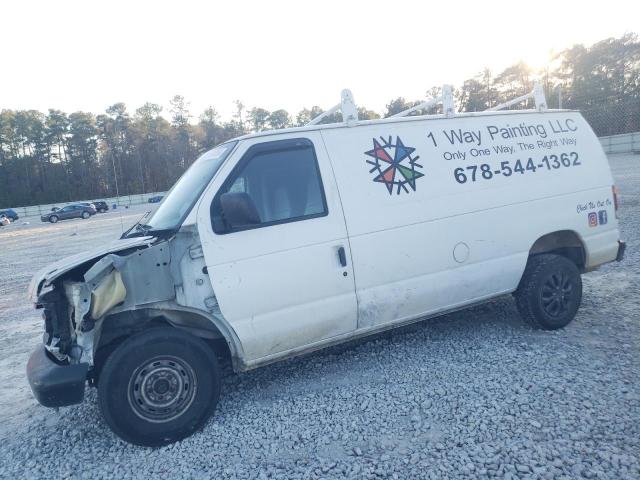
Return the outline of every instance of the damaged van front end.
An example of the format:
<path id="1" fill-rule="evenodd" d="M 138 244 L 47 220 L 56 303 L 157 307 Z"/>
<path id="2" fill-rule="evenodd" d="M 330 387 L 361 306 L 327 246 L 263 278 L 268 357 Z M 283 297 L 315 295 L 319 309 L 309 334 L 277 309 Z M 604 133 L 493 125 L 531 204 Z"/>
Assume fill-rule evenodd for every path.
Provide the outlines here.
<path id="1" fill-rule="evenodd" d="M 28 292 L 37 309 L 41 309 L 44 322 L 43 346 L 39 346 L 30 357 L 27 367 L 28 380 L 37 400 L 44 406 L 57 407 L 82 402 L 86 380 L 94 385 L 105 361 L 123 340 L 154 327 L 174 327 L 200 339 L 221 341 L 235 368 L 241 356 L 238 338 L 221 314 L 209 277 L 194 215 L 189 215 L 196 207 L 202 193 L 237 142 L 227 142 L 203 154 L 176 183 L 156 210 L 144 224 L 138 222 L 125 232 L 119 240 L 98 249 L 67 258 L 48 266 L 33 277 Z"/>
<path id="2" fill-rule="evenodd" d="M 30 293 L 44 320 L 43 344 L 32 353 L 27 366 L 27 376 L 35 397 L 44 406 L 57 407 L 79 403 L 83 400 L 86 380 L 92 382 L 99 373 L 101 355 L 120 339 L 159 323 L 182 329 L 198 337 L 209 340 L 219 340 L 225 345 L 235 368 L 238 357 L 238 342 L 235 334 L 223 318 L 210 282 L 197 230 L 194 225 L 186 225 L 168 238 L 148 237 L 125 238 L 113 243 L 110 247 L 71 258 L 48 267 L 32 278 Z"/>
<path id="3" fill-rule="evenodd" d="M 35 396 L 42 405 L 49 407 L 58 407 L 81 402 L 84 395 L 84 387 L 89 371 L 94 365 L 94 355 L 105 314 L 124 302 L 127 296 L 127 288 L 123 279 L 123 270 L 126 276 L 128 259 L 132 253 L 149 247 L 151 238 L 134 238 L 114 242 L 110 247 L 72 257 L 49 266 L 34 276 L 28 291 L 37 309 L 41 310 L 44 323 L 43 346 L 39 346 L 30 357 L 27 367 L 28 380 Z"/>

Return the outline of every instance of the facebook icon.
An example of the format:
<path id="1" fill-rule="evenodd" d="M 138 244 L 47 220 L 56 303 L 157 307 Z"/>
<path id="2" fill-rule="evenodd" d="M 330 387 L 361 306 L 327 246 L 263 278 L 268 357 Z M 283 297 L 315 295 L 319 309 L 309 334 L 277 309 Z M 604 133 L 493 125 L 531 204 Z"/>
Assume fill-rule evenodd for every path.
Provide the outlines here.
<path id="1" fill-rule="evenodd" d="M 599 224 L 602 225 L 603 225 L 607 223 L 607 211 L 605 210 L 601 210 L 598 212 L 598 216 Z"/>

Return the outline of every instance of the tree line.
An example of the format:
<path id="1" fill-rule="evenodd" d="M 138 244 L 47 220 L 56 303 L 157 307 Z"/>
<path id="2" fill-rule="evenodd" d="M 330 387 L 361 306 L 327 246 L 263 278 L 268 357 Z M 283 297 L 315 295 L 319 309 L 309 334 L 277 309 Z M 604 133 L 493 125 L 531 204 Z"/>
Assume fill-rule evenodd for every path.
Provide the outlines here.
<path id="1" fill-rule="evenodd" d="M 1 110 L 0 118 L 0 206 L 18 206 L 115 196 L 167 190 L 199 154 L 226 140 L 249 132 L 303 125 L 324 111 L 319 107 L 304 108 L 294 116 L 283 109 L 272 111 L 258 107 L 248 108 L 240 101 L 235 101 L 235 114 L 223 122 L 213 106 L 194 118 L 184 97 L 177 95 L 171 99 L 167 117 L 163 116 L 163 107 L 148 102 L 131 113 L 123 103 L 116 103 L 100 114 L 79 111 L 69 114 L 52 108 L 45 113 L 33 110 Z M 481 111 L 533 90 L 534 81 L 542 81 L 550 108 L 580 109 L 599 136 L 640 130 L 640 43 L 636 34 L 627 34 L 619 38 L 609 38 L 590 46 L 576 45 L 557 54 L 551 66 L 537 72 L 521 61 L 495 75 L 489 68 L 466 80 L 454 90 L 459 112 Z M 378 113 L 363 107 L 359 108 L 360 119 L 372 119 L 389 116 L 421 103 L 399 97 L 388 102 L 385 112 Z M 427 97 L 440 94 L 440 86 L 427 90 Z M 324 122 L 340 121 L 340 113 L 327 117 Z M 437 107 L 416 114 L 438 112 Z M 514 108 L 532 107 L 529 103 Z"/>

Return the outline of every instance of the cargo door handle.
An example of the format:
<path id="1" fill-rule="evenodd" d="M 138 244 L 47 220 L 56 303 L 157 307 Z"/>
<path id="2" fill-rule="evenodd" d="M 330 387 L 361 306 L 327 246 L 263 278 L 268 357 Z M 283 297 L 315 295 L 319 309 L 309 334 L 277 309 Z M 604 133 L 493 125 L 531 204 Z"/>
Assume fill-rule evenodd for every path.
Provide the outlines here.
<path id="1" fill-rule="evenodd" d="M 340 263 L 342 267 L 346 267 L 347 265 L 346 253 L 344 247 L 340 246 L 338 250 L 338 255 Z"/>

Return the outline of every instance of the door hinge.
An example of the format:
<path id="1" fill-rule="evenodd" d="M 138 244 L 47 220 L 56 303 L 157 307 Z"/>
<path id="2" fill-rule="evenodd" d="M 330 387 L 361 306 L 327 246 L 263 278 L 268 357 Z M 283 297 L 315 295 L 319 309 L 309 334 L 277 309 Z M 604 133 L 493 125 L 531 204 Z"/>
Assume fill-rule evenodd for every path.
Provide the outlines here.
<path id="1" fill-rule="evenodd" d="M 203 250 L 201 245 L 197 245 L 190 248 L 189 249 L 189 255 L 191 259 L 195 259 L 200 258 L 204 256 Z"/>

